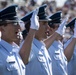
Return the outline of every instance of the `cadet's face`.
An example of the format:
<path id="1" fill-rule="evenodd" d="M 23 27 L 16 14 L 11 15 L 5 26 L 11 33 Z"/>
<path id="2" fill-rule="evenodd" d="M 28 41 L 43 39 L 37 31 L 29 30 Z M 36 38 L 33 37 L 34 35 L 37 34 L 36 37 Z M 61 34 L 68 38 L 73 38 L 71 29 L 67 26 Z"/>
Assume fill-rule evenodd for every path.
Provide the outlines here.
<path id="1" fill-rule="evenodd" d="M 19 25 L 17 24 L 19 23 L 9 23 L 5 26 L 2 26 L 3 29 L 2 34 L 3 39 L 7 41 L 8 42 L 12 42 L 18 40 L 20 36 L 19 35 L 20 30 L 21 30 Z"/>
<path id="2" fill-rule="evenodd" d="M 49 30 L 50 34 L 48 35 L 51 35 L 58 29 L 59 25 L 60 24 L 54 24 L 54 28 L 51 28 L 50 26 Z M 55 39 L 58 40 L 62 40 L 64 38 L 61 36 L 59 36 Z"/>
<path id="3" fill-rule="evenodd" d="M 45 39 L 47 36 L 48 24 L 48 22 L 47 21 L 44 21 L 40 22 L 40 28 L 39 28 L 37 36 L 38 34 L 41 39 Z"/>
<path id="4" fill-rule="evenodd" d="M 51 35 L 58 29 L 59 25 L 60 24 L 54 24 L 54 28 L 51 28 L 50 26 L 49 31 L 50 35 Z"/>

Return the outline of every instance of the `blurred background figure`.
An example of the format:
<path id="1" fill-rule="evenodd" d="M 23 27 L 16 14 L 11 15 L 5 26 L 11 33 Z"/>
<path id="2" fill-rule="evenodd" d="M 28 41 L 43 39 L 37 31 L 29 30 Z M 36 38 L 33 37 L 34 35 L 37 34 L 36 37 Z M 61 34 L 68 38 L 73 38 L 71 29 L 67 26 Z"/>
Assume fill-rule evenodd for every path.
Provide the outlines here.
<path id="1" fill-rule="evenodd" d="M 7 6 L 8 4 L 7 0 L 1 0 L 0 3 L 1 9 Z"/>

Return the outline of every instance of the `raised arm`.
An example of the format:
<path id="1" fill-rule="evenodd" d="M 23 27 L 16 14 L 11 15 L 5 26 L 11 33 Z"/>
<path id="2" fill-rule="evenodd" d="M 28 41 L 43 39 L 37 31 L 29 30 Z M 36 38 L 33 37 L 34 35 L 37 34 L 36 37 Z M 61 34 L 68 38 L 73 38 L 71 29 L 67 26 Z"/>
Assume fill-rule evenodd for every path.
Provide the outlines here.
<path id="1" fill-rule="evenodd" d="M 64 50 L 64 53 L 68 61 L 70 61 L 71 58 L 73 54 L 75 45 L 76 43 L 76 22 L 75 20 L 75 24 L 74 27 L 75 25 L 74 30 L 74 35 L 72 39 L 72 40 Z"/>
<path id="2" fill-rule="evenodd" d="M 21 48 L 19 53 L 25 65 L 26 64 L 28 63 L 28 61 L 31 49 L 32 43 L 34 37 L 36 32 L 39 28 L 38 15 L 37 17 L 38 11 L 38 9 L 36 9 L 33 13 L 33 14 L 30 20 L 31 20 L 31 24 L 29 32 L 27 36 L 26 35 L 26 39 L 25 39 L 23 44 Z"/>
<path id="3" fill-rule="evenodd" d="M 63 36 L 63 35 L 65 31 L 65 27 L 66 29 L 65 25 L 68 19 L 68 17 L 64 19 L 57 30 L 54 32 L 56 33 L 54 33 L 48 38 L 44 41 L 46 45 L 47 49 L 49 48 L 56 39 L 58 36 Z"/>

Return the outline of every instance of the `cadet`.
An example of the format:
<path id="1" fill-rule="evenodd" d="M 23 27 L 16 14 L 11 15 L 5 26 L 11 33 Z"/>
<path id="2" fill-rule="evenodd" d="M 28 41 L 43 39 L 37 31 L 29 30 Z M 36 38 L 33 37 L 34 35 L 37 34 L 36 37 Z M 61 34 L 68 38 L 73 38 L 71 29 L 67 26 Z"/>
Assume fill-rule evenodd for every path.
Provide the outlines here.
<path id="1" fill-rule="evenodd" d="M 76 75 L 76 46 L 75 46 L 73 51 L 71 53 L 73 54 L 70 61 L 69 60 L 68 67 L 68 75 Z M 74 28 L 76 24 L 75 23 L 76 18 L 73 18 L 66 26 L 66 27 L 70 27 L 70 31 L 74 34 Z M 64 45 L 65 48 L 72 40 L 73 36 L 73 35 L 72 36 Z"/>
<path id="2" fill-rule="evenodd" d="M 67 60 L 64 54 L 63 50 L 63 46 L 62 39 L 63 41 L 63 36 L 58 36 L 54 42 L 53 43 L 48 50 L 49 52 L 49 54 L 52 60 L 52 69 L 53 75 L 67 75 Z M 48 17 L 52 20 L 48 22 L 49 26 L 50 26 L 49 31 L 50 29 L 49 33 L 50 32 L 49 36 L 50 36 L 57 30 L 59 26 L 62 21 L 61 18 L 63 17 L 61 16 L 62 12 L 60 11 L 59 11 L 54 14 Z"/>
<path id="3" fill-rule="evenodd" d="M 18 34 L 21 29 L 18 23 L 18 17 L 16 15 L 16 9 L 17 5 L 12 5 L 10 6 L 9 6 L 1 10 L 0 11 L 0 29 L 2 36 L 1 34 L 0 47 L 0 75 L 25 75 L 25 66 L 20 57 L 18 53 L 14 52 L 15 50 L 19 50 L 19 47 L 15 45 L 17 44 L 13 43 L 14 41 L 18 40 L 19 35 Z"/>
<path id="4" fill-rule="evenodd" d="M 48 25 L 48 20 L 46 15 L 45 14 L 44 8 L 47 6 L 43 5 L 43 6 L 39 8 L 38 17 L 39 15 L 39 21 L 38 23 L 37 10 L 34 11 L 32 17 L 31 17 L 30 17 L 31 13 L 26 15 L 22 20 L 24 20 L 25 23 L 29 22 L 30 22 L 30 18 L 31 18 L 30 28 L 30 30 L 28 26 L 28 28 L 29 32 L 27 36 L 26 37 L 27 40 L 23 42 L 25 43 L 24 50 L 23 48 L 20 52 L 20 54 L 25 63 L 26 60 L 28 60 L 27 64 L 26 62 L 26 75 L 52 75 L 52 63 L 51 56 L 50 58 L 47 50 L 49 47 L 57 37 L 58 36 L 63 34 L 62 30 L 63 32 L 64 23 L 61 24 L 58 29 L 52 36 L 53 37 L 50 37 L 46 40 L 49 42 L 45 45 L 43 41 L 43 40 L 47 38 L 47 31 L 49 26 Z M 30 55 L 31 56 L 27 59 L 24 58 L 26 57 L 25 53 L 26 49 L 28 54 L 29 53 Z M 27 22 L 26 21 L 26 19 L 28 19 Z M 31 54 L 29 51 L 31 50 Z M 27 45 L 26 43 L 27 41 Z"/>
<path id="5" fill-rule="evenodd" d="M 45 46 L 42 40 L 47 37 L 45 33 L 47 31 L 48 25 L 47 26 L 48 22 L 48 19 L 46 18 L 47 16 L 45 14 L 45 9 L 46 5 L 44 5 L 40 7 L 39 10 L 38 14 L 39 18 L 39 22 L 38 24 L 38 20 L 37 13 L 38 9 L 33 11 L 33 12 L 30 13 L 25 15 L 22 19 L 25 23 L 29 22 L 28 23 L 30 22 L 30 18 L 31 19 L 31 23 L 29 24 L 31 24 L 30 29 L 32 29 L 31 33 L 30 34 L 30 36 L 28 40 L 29 41 L 32 34 L 35 33 L 35 36 L 34 34 L 35 38 L 33 38 L 31 51 L 29 59 L 28 63 L 27 61 L 28 64 L 26 64 L 26 75 L 52 75 L 52 71 L 51 67 L 52 69 L 51 62 L 52 64 L 51 59 L 49 56 Z M 29 25 L 26 29 L 30 32 L 29 28 Z M 27 36 L 26 35 L 26 40 L 29 35 L 29 32 Z M 40 27 L 39 28 L 39 23 L 40 23 Z M 28 24 L 24 25 L 26 26 Z M 24 55 L 23 53 L 22 56 Z"/>
<path id="6" fill-rule="evenodd" d="M 57 42 L 57 41 L 54 42 L 53 45 L 51 46 L 51 48 L 49 48 L 49 51 L 53 64 L 52 64 L 53 65 L 52 68 L 53 68 L 53 74 L 55 74 L 55 75 L 67 75 L 68 73 L 67 73 L 67 60 L 69 61 L 72 55 L 72 54 L 71 52 L 73 52 L 73 48 L 74 48 L 76 42 L 76 39 L 74 37 L 71 42 L 65 49 L 63 48 L 63 44 L 61 43 L 61 40 Z M 50 31 L 51 32 L 53 31 L 54 32 L 58 28 L 58 23 L 60 20 L 58 20 L 56 16 L 58 16 L 60 12 L 58 12 L 56 13 L 50 17 L 52 20 L 49 22 L 50 27 L 51 27 L 50 30 L 52 30 Z M 64 24 L 65 25 L 69 17 L 67 14 L 66 19 L 63 20 L 62 23 L 59 25 Z M 65 27 L 63 28 L 63 35 L 65 31 Z M 62 37 L 57 37 L 57 39 L 56 40 L 59 38 L 60 40 Z M 60 18 L 59 16 L 58 18 Z M 54 29 L 52 27 L 54 27 Z M 61 36 L 63 36 L 62 34 Z M 54 24 L 52 25 L 52 24 Z M 53 50 L 51 51 L 51 50 Z M 63 51 L 63 50 L 65 50 Z M 71 51 L 69 52 L 69 51 Z M 66 59 L 66 58 L 68 58 Z M 53 25 L 54 25 L 54 26 Z M 74 32 L 75 32 L 75 31 Z M 53 35 L 53 34 L 52 35 Z M 75 34 L 74 34 L 75 35 Z M 69 53 L 69 54 L 68 54 Z M 66 57 L 65 57 L 66 56 Z"/>

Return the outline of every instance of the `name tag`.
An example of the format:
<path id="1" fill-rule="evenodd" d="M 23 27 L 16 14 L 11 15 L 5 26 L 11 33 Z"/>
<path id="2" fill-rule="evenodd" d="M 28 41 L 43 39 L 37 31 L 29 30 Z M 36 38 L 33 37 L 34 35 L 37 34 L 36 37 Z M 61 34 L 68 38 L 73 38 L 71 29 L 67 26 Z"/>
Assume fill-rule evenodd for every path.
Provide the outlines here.
<path id="1" fill-rule="evenodd" d="M 15 63 L 15 57 L 13 56 L 8 56 L 6 60 L 8 64 L 9 63 Z"/>
<path id="2" fill-rule="evenodd" d="M 60 54 L 60 50 L 56 51 L 55 50 L 55 54 L 59 54 L 58 55 Z"/>

